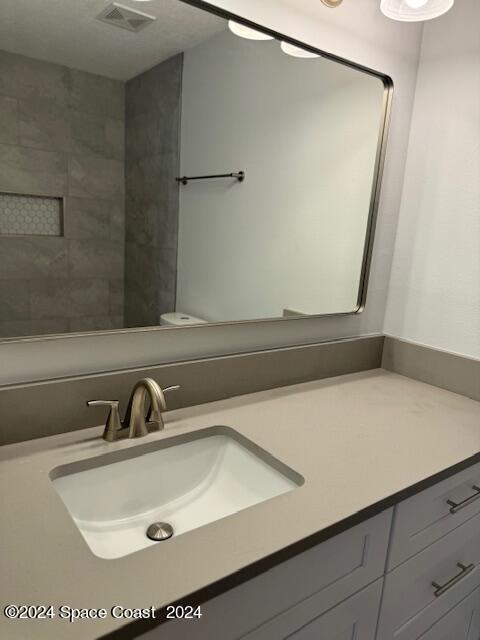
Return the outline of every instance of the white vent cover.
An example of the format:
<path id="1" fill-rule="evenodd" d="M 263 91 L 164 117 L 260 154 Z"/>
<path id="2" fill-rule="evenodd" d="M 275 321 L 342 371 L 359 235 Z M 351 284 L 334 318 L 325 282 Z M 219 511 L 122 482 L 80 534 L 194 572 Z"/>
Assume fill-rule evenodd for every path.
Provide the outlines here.
<path id="1" fill-rule="evenodd" d="M 108 24 L 132 31 L 137 32 L 143 29 L 156 20 L 156 17 L 130 8 L 114 2 L 107 6 L 97 17 L 97 19 Z"/>

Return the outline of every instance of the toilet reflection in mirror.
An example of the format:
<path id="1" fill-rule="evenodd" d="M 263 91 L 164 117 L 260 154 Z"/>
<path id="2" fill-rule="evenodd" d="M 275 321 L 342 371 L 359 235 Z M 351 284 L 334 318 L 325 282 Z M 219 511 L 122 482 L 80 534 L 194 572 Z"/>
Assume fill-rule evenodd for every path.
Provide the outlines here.
<path id="1" fill-rule="evenodd" d="M 184 313 L 178 312 L 173 312 L 169 313 L 161 314 L 160 321 L 160 326 L 167 327 L 179 327 L 183 326 L 185 327 L 206 324 L 207 321 L 189 315 Z"/>
<path id="2" fill-rule="evenodd" d="M 0 111 L 4 125 L 0 142 L 0 338 L 144 327 L 180 327 L 261 319 L 292 319 L 315 315 L 356 313 L 365 303 L 390 95 L 388 80 L 282 38 L 240 25 L 231 30 L 227 20 L 177 0 L 151 0 L 147 17 L 135 15 L 136 8 L 64 0 L 61 7 L 62 21 L 75 28 L 76 38 L 56 29 L 57 0 L 27 0 L 14 6 L 0 5 L 0 23 L 11 25 L 2 35 L 0 62 L 3 83 Z M 33 22 L 40 26 L 37 37 L 29 28 Z"/>

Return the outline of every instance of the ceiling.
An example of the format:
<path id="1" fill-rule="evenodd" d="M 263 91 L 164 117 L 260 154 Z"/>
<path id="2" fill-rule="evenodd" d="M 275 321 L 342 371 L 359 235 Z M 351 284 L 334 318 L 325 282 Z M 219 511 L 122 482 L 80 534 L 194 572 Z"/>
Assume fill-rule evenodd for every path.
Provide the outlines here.
<path id="1" fill-rule="evenodd" d="M 97 20 L 97 16 L 112 2 L 108 0 L 0 0 L 0 49 L 60 64 L 77 69 L 125 81 L 133 77 L 175 54 L 197 45 L 226 28 L 226 21 L 176 0 L 156 0 L 141 2 L 133 0 L 118 0 L 119 4 L 154 16 L 158 19 L 137 34 Z"/>

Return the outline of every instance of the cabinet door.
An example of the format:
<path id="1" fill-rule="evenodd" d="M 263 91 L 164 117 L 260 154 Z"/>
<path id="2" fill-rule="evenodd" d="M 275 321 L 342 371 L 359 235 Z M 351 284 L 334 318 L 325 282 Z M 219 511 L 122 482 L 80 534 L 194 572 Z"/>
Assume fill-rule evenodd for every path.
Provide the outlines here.
<path id="1" fill-rule="evenodd" d="M 264 625 L 255 631 L 245 636 L 243 640 L 297 640 L 373 640 L 375 633 L 378 617 L 383 580 L 381 579 L 343 602 L 328 612 L 314 619 L 302 617 L 306 614 L 299 606 Z"/>
<path id="2" fill-rule="evenodd" d="M 163 625 L 155 633 L 144 635 L 145 639 L 158 638 L 171 640 L 236 640 L 278 616 L 292 609 L 300 613 L 302 624 L 317 617 L 382 576 L 384 572 L 392 514 L 390 509 L 351 529 L 280 564 L 260 575 L 202 604 L 202 619 L 195 621 L 175 620 Z M 301 624 L 292 627 L 291 633 L 300 628 Z"/>
<path id="3" fill-rule="evenodd" d="M 480 636 L 480 589 L 479 588 L 441 619 L 428 631 L 420 636 L 417 640 L 479 640 Z"/>
<path id="4" fill-rule="evenodd" d="M 296 633 L 289 637 L 289 640 L 337 640 L 372 640 L 375 634 L 381 595 L 382 579 L 344 602 L 327 613 L 306 625 Z"/>

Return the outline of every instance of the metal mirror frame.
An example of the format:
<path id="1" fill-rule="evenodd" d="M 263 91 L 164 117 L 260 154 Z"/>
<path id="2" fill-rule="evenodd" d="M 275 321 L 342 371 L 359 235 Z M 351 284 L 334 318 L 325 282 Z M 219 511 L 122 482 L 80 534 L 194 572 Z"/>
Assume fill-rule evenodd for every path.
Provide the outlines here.
<path id="1" fill-rule="evenodd" d="M 204 0 L 177 0 L 180 2 L 210 13 L 226 20 L 231 20 L 266 34 L 276 39 L 304 49 L 331 61 L 338 63 L 379 79 L 384 85 L 382 117 L 380 123 L 369 211 L 356 307 L 352 311 L 324 314 L 303 315 L 283 317 L 267 317 L 252 319 L 217 322 L 185 327 L 162 327 L 158 326 L 136 327 L 108 330 L 90 331 L 2 338 L 0 343 L 44 341 L 56 339 L 66 339 L 78 337 L 136 333 L 143 332 L 190 329 L 200 329 L 209 327 L 274 322 L 293 322 L 301 320 L 349 316 L 363 313 L 366 303 L 377 219 L 391 113 L 394 86 L 392 78 L 382 73 L 300 41 L 209 3 Z"/>

